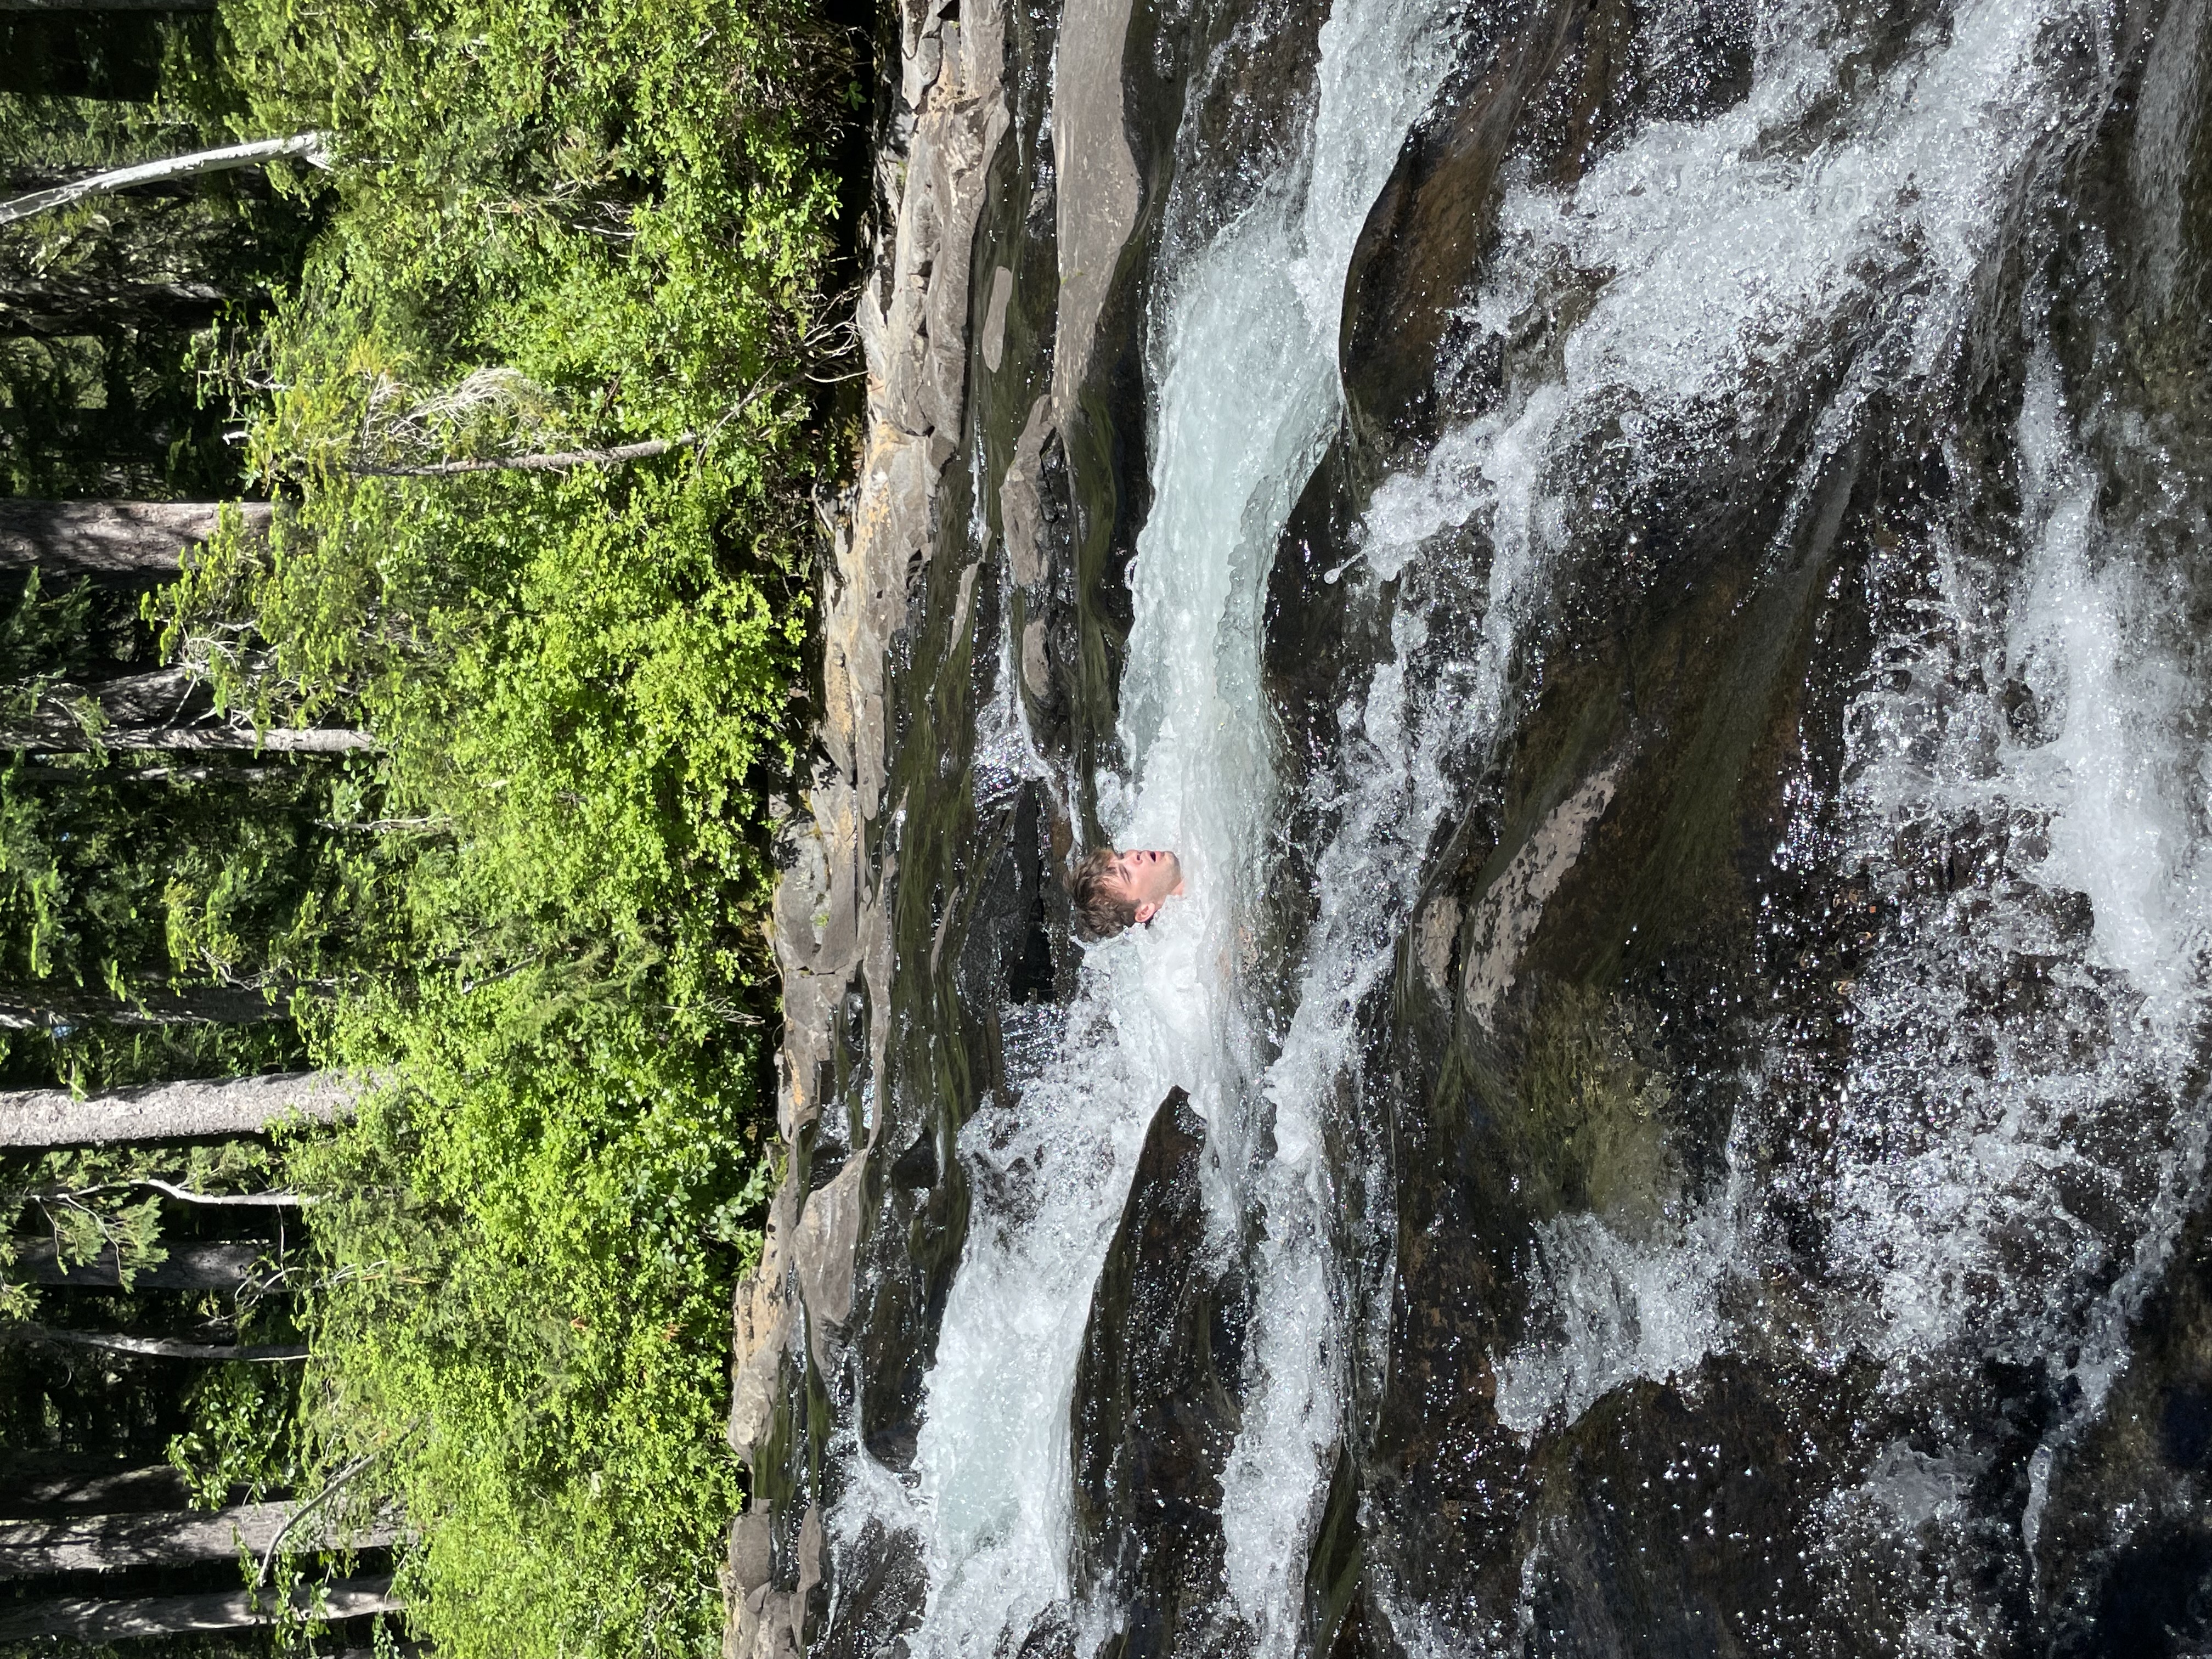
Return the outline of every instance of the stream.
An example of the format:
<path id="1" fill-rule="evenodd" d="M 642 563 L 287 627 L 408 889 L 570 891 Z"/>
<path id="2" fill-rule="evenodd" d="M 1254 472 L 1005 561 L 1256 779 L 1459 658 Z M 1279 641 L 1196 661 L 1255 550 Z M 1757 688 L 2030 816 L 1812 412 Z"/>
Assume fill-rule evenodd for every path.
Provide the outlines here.
<path id="1" fill-rule="evenodd" d="M 1134 9 L 1006 13 L 1006 119 L 975 235 L 964 422 L 888 659 L 887 975 L 847 995 L 828 1107 L 793 1154 L 805 1193 L 850 1176 L 862 1200 L 850 1316 L 813 1325 L 777 1411 L 775 1583 L 801 1597 L 807 1651 L 929 1659 L 1468 1659 L 1492 1655 L 2199 1655 L 2212 1647 L 2212 1218 L 2206 1181 L 2212 592 L 2212 130 L 2204 120 L 2205 0 L 1166 0 Z M 1098 943 L 1073 930 L 1064 880 L 1085 848 L 1174 848 L 1189 886 L 1150 927 Z M 1133 210 L 1103 266 L 1078 128 L 1126 138 Z M 1100 39 L 1119 58 L 1121 99 L 1086 112 Z"/>

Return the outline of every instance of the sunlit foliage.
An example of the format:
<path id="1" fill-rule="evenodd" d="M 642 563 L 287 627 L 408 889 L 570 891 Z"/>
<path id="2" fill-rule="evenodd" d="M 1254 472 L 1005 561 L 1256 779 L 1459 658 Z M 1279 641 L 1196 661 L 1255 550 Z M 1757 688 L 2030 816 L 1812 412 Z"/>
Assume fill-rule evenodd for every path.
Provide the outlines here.
<path id="1" fill-rule="evenodd" d="M 402 1555 L 412 1622 L 456 1656 L 714 1652 L 723 1614 L 713 1574 L 740 1474 L 723 1440 L 731 1287 L 755 1250 L 767 1174 L 763 1043 L 773 1007 L 762 933 L 771 800 L 795 787 L 815 483 L 847 445 L 821 395 L 841 342 L 826 278 L 837 198 L 824 148 L 853 100 L 844 45 L 797 9 L 732 3 L 317 5 L 249 0 L 224 10 L 254 133 L 315 129 L 331 134 L 331 173 L 292 182 L 330 198 L 324 237 L 264 327 L 210 362 L 243 405 L 246 477 L 281 504 L 266 535 L 234 522 L 149 609 L 177 656 L 262 726 L 343 723 L 374 734 L 374 775 L 325 812 L 356 864 L 325 854 L 320 917 L 351 917 L 321 957 L 329 994 L 295 1005 L 321 1061 L 374 1069 L 386 1083 L 351 1130 L 296 1145 L 292 1178 L 317 1195 L 303 1443 L 316 1479 L 348 1470 L 349 1504 L 403 1503 L 417 1540 Z"/>

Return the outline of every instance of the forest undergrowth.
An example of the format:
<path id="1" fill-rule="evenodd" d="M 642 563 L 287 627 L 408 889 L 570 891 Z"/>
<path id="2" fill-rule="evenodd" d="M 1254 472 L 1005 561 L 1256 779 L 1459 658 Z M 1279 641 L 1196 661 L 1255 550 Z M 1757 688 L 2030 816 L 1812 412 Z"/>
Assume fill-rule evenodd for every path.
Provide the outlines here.
<path id="1" fill-rule="evenodd" d="M 732 1284 L 755 1256 L 770 1138 L 763 1046 L 774 1010 L 763 934 L 771 796 L 788 787 L 800 726 L 814 480 L 838 462 L 838 432 L 819 418 L 846 312 L 826 290 L 839 198 L 822 136 L 854 112 L 849 46 L 801 8 L 738 0 L 533 0 L 402 5 L 342 3 L 226 9 L 254 130 L 332 134 L 331 222 L 259 337 L 217 366 L 249 399 L 249 477 L 295 507 L 264 541 L 232 527 L 158 603 L 170 644 L 261 721 L 356 720 L 380 740 L 359 808 L 380 823 L 351 880 L 380 934 L 307 1032 L 319 1059 L 393 1078 L 347 1133 L 299 1144 L 295 1180 L 325 1197 L 313 1220 L 324 1274 L 301 1315 L 314 1352 L 303 1392 L 305 1456 L 325 1477 L 358 1465 L 358 1502 L 398 1499 L 421 1537 L 399 1574 L 416 1630 L 451 1655 L 712 1652 L 723 1617 L 714 1573 L 741 1474 L 722 1437 Z M 661 453 L 539 470 L 499 463 L 659 443 Z"/>
<path id="2" fill-rule="evenodd" d="M 365 736 L 345 755 L 240 774 L 210 830 L 96 741 L 74 757 L 16 757 L 0 788 L 0 884 L 10 979 L 135 994 L 134 963 L 260 989 L 289 1022 L 265 1040 L 210 1027 L 204 1042 L 376 1079 L 350 1125 L 280 1139 L 267 1175 L 308 1197 L 312 1262 L 274 1317 L 313 1349 L 295 1389 L 234 1365 L 208 1370 L 173 1451 L 212 1504 L 240 1488 L 324 1492 L 356 1516 L 404 1511 L 396 1578 L 413 1632 L 453 1658 L 716 1652 L 723 1612 L 714 1575 L 743 1473 L 724 1441 L 732 1287 L 757 1256 L 774 1142 L 769 1053 L 777 1012 L 764 931 L 773 821 L 793 796 L 806 726 L 815 492 L 849 455 L 837 147 L 861 118 L 854 41 L 798 0 L 223 0 L 215 64 L 169 89 L 204 143 L 318 131 L 321 155 L 268 167 L 268 188 L 296 204 L 313 240 L 260 310 L 195 335 L 191 366 L 206 405 L 223 410 L 235 495 L 276 503 L 265 524 L 234 513 L 142 607 L 164 664 L 185 666 L 222 715 L 269 732 L 323 727 Z M 54 1021 L 10 1042 L 80 1088 L 137 1080 L 146 1042 Z M 137 836 L 100 872 L 142 872 L 128 904 L 90 904 L 87 836 Z M 76 626 L 33 582 L 10 626 L 59 636 Z M 67 685 L 59 669 L 17 688 L 25 706 Z"/>

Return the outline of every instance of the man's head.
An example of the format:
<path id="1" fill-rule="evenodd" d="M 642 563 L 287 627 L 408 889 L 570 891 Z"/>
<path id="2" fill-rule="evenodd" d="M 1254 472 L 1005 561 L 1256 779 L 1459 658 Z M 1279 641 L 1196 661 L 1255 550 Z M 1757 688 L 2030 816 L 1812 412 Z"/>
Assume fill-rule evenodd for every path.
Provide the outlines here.
<path id="1" fill-rule="evenodd" d="M 1101 939 L 1150 921 L 1165 898 L 1183 893 L 1183 878 L 1176 854 L 1163 850 L 1117 851 L 1108 847 L 1088 853 L 1076 868 L 1071 890 L 1076 909 L 1092 934 Z"/>

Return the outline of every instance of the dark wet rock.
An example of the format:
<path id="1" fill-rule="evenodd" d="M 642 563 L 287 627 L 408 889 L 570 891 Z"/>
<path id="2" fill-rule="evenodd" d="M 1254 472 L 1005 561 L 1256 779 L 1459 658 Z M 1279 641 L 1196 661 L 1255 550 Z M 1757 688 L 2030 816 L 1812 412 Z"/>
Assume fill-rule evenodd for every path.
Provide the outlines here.
<path id="1" fill-rule="evenodd" d="M 1077 1659 L 1077 1638 L 1073 1624 L 1066 1608 L 1056 1605 L 1042 1613 L 1018 1644 L 1002 1644 L 1000 1651 L 1006 1659 Z"/>
<path id="2" fill-rule="evenodd" d="M 1250 0 L 1249 4 L 1194 3 L 1187 1 L 1153 7 L 1138 18 L 1130 60 L 1151 71 L 1131 76 L 1127 96 L 1139 137 L 1137 148 L 1153 218 L 1152 258 L 1172 261 L 1199 252 L 1261 195 L 1290 158 L 1315 102 L 1320 30 L 1328 10 L 1307 0 Z"/>
<path id="3" fill-rule="evenodd" d="M 1360 1491 L 1357 1463 L 1349 1447 L 1340 1445 L 1334 1458 L 1330 1482 L 1307 1562 L 1300 1638 L 1301 1651 L 1318 1656 L 1358 1651 L 1361 1630 L 1359 1593 L 1364 1553 L 1359 1511 Z"/>
<path id="4" fill-rule="evenodd" d="M 1216 1258 L 1218 1243 L 1209 1241 L 1200 1181 L 1206 1127 L 1179 1088 L 1161 1103 L 1148 1130 L 1125 1206 L 1093 1295 L 1079 1365 L 1070 1419 L 1076 1525 L 1075 1566 L 1079 1594 L 1122 1610 L 1121 1633 L 1108 1648 L 1116 1659 L 1152 1659 L 1199 1650 L 1223 1582 L 1220 1476 L 1239 1421 L 1239 1349 L 1245 1302 L 1238 1276 Z"/>
<path id="5" fill-rule="evenodd" d="M 1973 1367 L 1885 1395 L 1864 1358 L 1823 1368 L 1788 1322 L 1814 1317 L 1790 1279 L 1823 1271 L 1820 1170 L 1846 1123 L 1815 1114 L 1765 1125 L 1735 1088 L 1765 1030 L 1740 1011 L 1777 1010 L 1792 1035 L 1796 1098 L 1821 1099 L 1820 1067 L 1850 1040 L 1852 988 L 1875 941 L 1911 923 L 1911 896 L 1998 891 L 2042 854 L 2035 823 L 1963 817 L 1899 837 L 1907 897 L 1870 892 L 1850 868 L 1808 876 L 1777 859 L 1790 817 L 1785 788 L 1833 796 L 1844 709 L 1864 683 L 1872 639 L 1895 633 L 1915 586 L 1889 562 L 1964 501 L 2005 501 L 2010 483 L 1975 474 L 1978 456 L 2004 453 L 2021 392 L 2016 368 L 1970 354 L 1945 406 L 1876 413 L 1778 568 L 1751 477 L 1686 472 L 1634 508 L 1646 555 L 1600 561 L 1601 586 L 1566 586 L 1552 604 L 1541 690 L 1528 699 L 1486 807 L 1462 824 L 1408 939 L 1393 1014 L 1399 1258 L 1390 1366 L 1362 1458 L 1364 1597 L 1347 1626 L 1370 1653 L 1397 1650 L 1376 1584 L 1460 1642 L 1497 1641 L 1517 1628 L 1528 1652 L 1574 1655 L 1908 1650 L 1931 1573 L 1967 1580 L 1993 1651 L 2187 1652 L 2211 1603 L 2195 1488 L 2203 1355 L 2189 1279 L 2144 1316 L 2129 1382 L 2080 1445 L 2061 1428 L 2087 1395 L 2066 1360 Z M 1775 1341 L 1751 1354 L 1701 1358 L 1684 1377 L 1616 1387 L 1567 1427 L 1554 1416 L 1524 1440 L 1500 1422 L 1496 1358 L 1548 1334 L 1528 1293 L 1548 1218 L 1587 1215 L 1632 1239 L 1725 1176 L 1724 1137 L 1749 1121 L 1760 1133 L 1736 1148 L 1784 1225 L 1758 1286 Z M 1963 1026 L 2018 1020 L 2062 1045 L 2102 1024 L 2094 989 L 2017 953 L 1998 970 L 1941 967 Z M 1318 477 L 1295 565 L 1279 561 L 1274 604 L 1291 639 L 1359 638 L 1359 594 L 1312 584 L 1348 551 L 1332 537 L 1357 514 L 1358 477 Z M 1285 650 L 1274 683 L 1315 756 L 1331 753 L 1329 667 Z M 1611 794 L 1548 885 L 1538 849 L 1565 805 L 1608 772 Z M 2020 1240 L 2013 1270 L 2084 1303 L 2112 1280 L 2074 1280 Z M 2084 936 L 2065 896 L 2009 890 L 2007 902 L 2046 915 L 2053 938 Z M 1778 469 L 1804 452 L 1802 421 L 1778 405 L 1772 452 Z M 2118 1544 L 2106 1521 L 2132 1501 L 2156 1516 Z M 2094 1218 L 2114 1203 L 2090 1178 L 2069 1212 Z M 1637 567 L 1696 571 L 1673 597 Z M 2023 1530 L 2041 1528 L 2038 1596 Z"/>
<path id="6" fill-rule="evenodd" d="M 2212 1527 L 2205 1520 L 2212 1497 L 2212 1207 L 2194 1214 L 2176 1247 L 2170 1272 L 2133 1321 L 2131 1363 L 2094 1423 L 2056 1451 L 2037 1521 L 2036 1577 L 2058 1633 L 2051 1651 L 2068 1659 L 2138 1653 L 2158 1659 L 2199 1651 L 2212 1637 Z M 2122 1539 L 2109 1531 L 2110 1516 L 2124 1507 L 2131 1523 Z"/>
<path id="7" fill-rule="evenodd" d="M 1630 0 L 1522 0 L 1519 4 L 1473 9 L 1465 17 L 1457 67 L 1428 118 L 1410 133 L 1391 179 L 1369 214 L 1347 277 L 1341 344 L 1350 441 L 1362 477 L 1370 482 L 1385 465 L 1404 463 L 1437 437 L 1443 420 L 1480 414 L 1490 406 L 1510 368 L 1493 346 L 1474 339 L 1464 314 L 1492 241 L 1504 167 L 1555 188 L 1571 185 L 1620 131 L 1637 121 L 1697 119 L 1737 101 L 1749 88 L 1753 9 L 1738 0 L 1711 0 L 1673 10 L 1662 20 Z"/>
<path id="8" fill-rule="evenodd" d="M 1544 687 L 1503 757 L 1494 816 L 1471 820 L 1447 855 L 1460 872 L 1430 899 L 1409 945 L 1394 1067 L 1398 1273 L 1391 1355 L 1364 1469 L 1365 1552 L 1402 1600 L 1455 1608 L 1450 1628 L 1464 1641 L 1509 1626 L 1531 1593 L 1540 1652 L 1589 1654 L 1705 1653 L 1745 1605 L 1714 1574 L 1748 1594 L 1754 1578 L 1703 1533 L 1644 1512 L 1645 1480 L 1689 1479 L 1644 1470 L 1623 1494 L 1624 1464 L 1698 1436 L 1738 1468 L 1759 1468 L 1759 1443 L 1833 1431 L 1802 1403 L 1831 1397 L 1814 1378 L 1703 1367 L 1686 1395 L 1649 1389 L 1609 1396 L 1565 1434 L 1540 1429 L 1528 1445 L 1500 1421 L 1496 1358 L 1532 1341 L 1559 1341 L 1528 1292 L 1545 1223 L 1587 1214 L 1623 1241 L 1664 1234 L 1722 1173 L 1736 1077 L 1754 1031 L 1733 1012 L 1759 992 L 1757 877 L 1779 833 L 1784 764 L 1805 716 L 1821 595 L 1850 547 L 1844 528 L 1860 474 L 1847 460 L 1833 472 L 1827 511 L 1808 514 L 1793 566 L 1767 571 L 1758 526 L 1706 548 L 1705 581 L 1625 632 L 1579 633 L 1570 610 Z M 1773 1553 L 1820 1492 L 1820 1475 L 1796 1505 L 1726 1529 Z M 1624 1585 L 1679 1586 L 1663 1600 L 1613 1604 Z M 1737 1489 L 1716 1487 L 1698 1504 L 1721 1514 Z"/>
<path id="9" fill-rule="evenodd" d="M 936 1183 L 939 1171 L 933 1136 L 925 1130 L 891 1164 L 888 1175 L 890 1183 L 901 1187 L 926 1188 Z"/>
<path id="10" fill-rule="evenodd" d="M 857 1540 L 836 1552 L 837 1595 L 874 1615 L 867 1618 L 841 1618 L 828 1622 L 810 1653 L 820 1659 L 904 1659 L 906 1635 L 918 1618 L 927 1589 L 927 1575 L 918 1541 L 909 1534 L 888 1528 L 874 1517 L 863 1524 Z"/>
<path id="11" fill-rule="evenodd" d="M 1528 100 L 1579 30 L 1607 33 L 1613 7 L 1582 0 L 1553 0 L 1547 3 L 1484 9 L 1472 20 L 1461 68 L 1432 116 L 1409 136 L 1394 174 L 1368 216 L 1347 278 L 1341 348 L 1350 427 L 1370 479 L 1383 463 L 1437 437 L 1440 394 L 1449 399 L 1453 387 L 1439 386 L 1438 368 L 1456 356 L 1446 339 L 1495 224 L 1498 173 Z M 1462 392 L 1454 402 L 1474 406 L 1482 398 Z M 1476 413 L 1466 405 L 1448 412 Z"/>
<path id="12" fill-rule="evenodd" d="M 1953 352 L 1906 386 L 1894 372 L 1915 264 L 1870 273 L 1784 370 L 1747 374 L 1703 414 L 1629 442 L 1626 398 L 1581 418 L 1552 448 L 1542 489 L 1566 504 L 1541 600 L 1509 665 L 1505 735 L 1448 757 L 1455 807 L 1423 863 L 1394 970 L 1361 1008 L 1359 1085 L 1339 1090 L 1324 1121 L 1352 1328 L 1346 1442 L 1325 1462 L 1296 1610 L 1314 1658 L 1905 1651 L 1939 1627 L 1962 1650 L 2087 1657 L 2194 1652 L 2212 1638 L 2212 1280 L 2198 1215 L 2163 1268 L 2015 1228 L 1993 1243 L 1981 1297 L 2008 1277 L 2081 1310 L 2120 1295 L 2133 1362 L 2106 1378 L 2077 1352 L 1923 1354 L 1909 1376 L 1873 1352 L 1834 1277 L 1835 1190 L 1871 1132 L 1839 1087 L 1869 1046 L 1920 1054 L 1925 1033 L 1880 1024 L 1866 979 L 1907 981 L 1962 1074 L 2054 1070 L 2131 1029 L 2124 987 L 2078 966 L 2093 905 L 2043 884 L 2048 811 L 2009 806 L 1928 812 L 1844 861 L 1820 850 L 1841 839 L 1852 709 L 1898 676 L 1933 709 L 1985 696 L 2009 742 L 2048 743 L 2063 701 L 1968 661 L 1927 684 L 1882 654 L 1929 633 L 1941 557 L 2014 558 L 2030 489 L 2021 475 L 2029 343 L 2049 352 L 2106 486 L 2096 507 L 2146 539 L 2164 602 L 2212 628 L 2204 560 L 2212 149 L 2199 100 L 2183 94 L 2212 36 L 2212 4 L 2134 4 L 2086 151 L 2057 126 Z M 1009 1101 L 1020 1056 L 1075 989 L 1065 870 L 1096 837 L 1131 609 L 1125 572 L 1149 508 L 1149 330 L 1164 270 L 1249 206 L 1310 106 L 1321 7 L 1304 0 L 977 10 L 901 7 L 896 142 L 914 145 L 872 291 L 872 430 L 827 594 L 821 785 L 787 830 L 776 914 L 791 1172 L 741 1301 L 732 1442 L 749 1458 L 754 1504 L 732 1534 L 732 1659 L 891 1652 L 913 1632 L 926 1583 L 912 1542 L 873 1521 L 832 1559 L 821 1517 L 838 1502 L 841 1457 L 910 1476 L 924 1386 L 969 1221 L 969 1116 Z M 1751 9 L 1558 0 L 1468 9 L 1446 90 L 1411 137 L 1353 259 L 1340 337 L 1347 423 L 1312 477 L 1269 577 L 1264 673 L 1281 741 L 1284 848 L 1253 949 L 1273 1013 L 1315 919 L 1313 859 L 1337 830 L 1343 793 L 1319 786 L 1358 764 L 1360 704 L 1397 615 L 1418 611 L 1437 659 L 1473 660 L 1493 554 L 1477 515 L 1385 583 L 1362 571 L 1356 532 L 1384 471 L 1416 466 L 1439 434 L 1557 375 L 1566 342 L 1606 278 L 1547 272 L 1507 337 L 1477 338 L 1467 323 L 1509 177 L 1569 186 L 1644 123 L 1700 119 L 1743 94 L 1752 57 Z M 1247 1291 L 1206 1242 L 1202 1127 L 1177 1097 L 1158 1115 L 1095 1294 L 1072 1416 L 1078 1577 L 1097 1604 L 1127 1609 L 1112 1649 L 1127 1656 L 1229 1652 L 1220 1474 L 1239 1419 Z M 1756 1193 L 1759 1220 L 1707 1289 L 1632 1286 L 1619 1304 L 1710 1318 L 1672 1350 L 1641 1328 L 1587 1342 L 1559 1279 L 1691 1257 L 1686 1228 Z M 1832 128 L 1934 14 L 1910 0 L 1849 6 L 1855 36 L 1804 132 Z M 2045 1176 L 2049 1215 L 2096 1241 L 2124 1234 L 2142 1194 L 2108 1176 L 2091 1125 Z M 1018 780 L 979 752 L 978 721 L 1018 702 L 1049 777 Z M 1066 1607 L 999 1635 L 1001 1659 L 1077 1659 Z M 2001 905 L 2021 936 L 1926 933 L 1942 908 Z M 1856 362 L 1893 387 L 1852 404 L 1845 431 L 1819 428 Z M 1000 42 L 997 113 L 975 42 Z"/>

